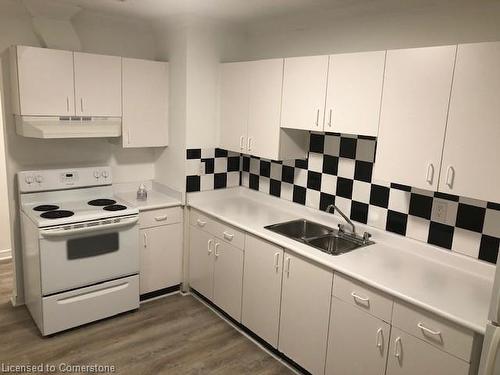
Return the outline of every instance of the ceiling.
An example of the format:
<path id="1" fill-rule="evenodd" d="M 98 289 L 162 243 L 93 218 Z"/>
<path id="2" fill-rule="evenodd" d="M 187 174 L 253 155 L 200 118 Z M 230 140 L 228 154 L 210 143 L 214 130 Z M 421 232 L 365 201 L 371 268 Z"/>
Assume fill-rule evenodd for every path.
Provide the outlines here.
<path id="1" fill-rule="evenodd" d="M 394 10 L 401 11 L 410 11 L 417 8 L 437 6 L 455 6 L 459 4 L 468 4 L 492 2 L 498 2 L 498 0 L 63 0 L 66 4 L 71 3 L 86 9 L 116 15 L 153 20 L 180 15 L 195 15 L 235 22 L 256 22 L 282 16 L 300 16 L 300 14 L 311 14 L 325 12 L 347 16 L 362 13 L 382 12 Z"/>

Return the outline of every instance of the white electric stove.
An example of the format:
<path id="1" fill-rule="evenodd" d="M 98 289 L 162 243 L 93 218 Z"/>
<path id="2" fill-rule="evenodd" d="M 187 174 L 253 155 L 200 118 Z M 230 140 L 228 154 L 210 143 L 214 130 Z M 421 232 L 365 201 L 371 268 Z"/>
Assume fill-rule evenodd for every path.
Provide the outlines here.
<path id="1" fill-rule="evenodd" d="M 111 171 L 109 167 L 98 167 L 18 172 L 18 179 L 23 247 L 23 267 L 25 302 L 33 318 L 44 336 L 139 307 L 139 276 L 138 209 L 130 206 L 113 195 Z"/>

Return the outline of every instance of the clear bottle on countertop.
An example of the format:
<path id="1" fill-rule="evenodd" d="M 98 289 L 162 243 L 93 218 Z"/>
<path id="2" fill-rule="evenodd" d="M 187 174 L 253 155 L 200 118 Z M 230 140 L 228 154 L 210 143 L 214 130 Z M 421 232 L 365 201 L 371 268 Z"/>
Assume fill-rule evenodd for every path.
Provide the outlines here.
<path id="1" fill-rule="evenodd" d="M 145 186 L 142 182 L 137 191 L 137 200 L 141 200 L 142 201 L 147 200 L 147 191 Z"/>

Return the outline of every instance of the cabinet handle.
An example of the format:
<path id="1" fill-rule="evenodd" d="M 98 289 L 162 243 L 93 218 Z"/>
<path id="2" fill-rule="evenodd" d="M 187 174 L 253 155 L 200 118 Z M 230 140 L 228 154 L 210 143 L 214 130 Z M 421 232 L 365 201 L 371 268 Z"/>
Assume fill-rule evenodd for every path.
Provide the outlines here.
<path id="1" fill-rule="evenodd" d="M 454 181 L 455 173 L 455 171 L 453 167 L 451 166 L 449 166 L 447 170 L 447 174 L 446 185 L 448 185 L 449 188 L 452 189 Z"/>
<path id="2" fill-rule="evenodd" d="M 397 337 L 395 341 L 395 348 L 394 355 L 397 359 L 399 363 L 401 363 L 402 357 L 402 350 L 401 341 L 401 337 Z"/>
<path id="3" fill-rule="evenodd" d="M 244 136 L 240 136 L 240 149 L 243 150 L 244 148 Z"/>
<path id="4" fill-rule="evenodd" d="M 201 227 L 204 227 L 206 225 L 206 221 L 203 221 L 199 219 L 197 219 L 197 225 Z"/>
<path id="5" fill-rule="evenodd" d="M 351 295 L 355 300 L 356 302 L 359 301 L 367 303 L 369 306 L 369 298 L 367 297 L 363 297 L 359 296 L 356 292 L 352 292 Z"/>
<path id="6" fill-rule="evenodd" d="M 69 114 L 70 109 L 69 96 L 67 96 L 66 101 L 67 111 Z"/>
<path id="7" fill-rule="evenodd" d="M 384 340 L 382 327 L 377 330 L 376 340 L 376 344 L 377 348 L 379 348 L 382 353 L 383 350 L 383 344 Z"/>
<path id="8" fill-rule="evenodd" d="M 317 112 L 316 121 L 316 126 L 319 126 L 319 114 L 320 110 L 318 108 Z"/>
<path id="9" fill-rule="evenodd" d="M 234 237 L 234 235 L 229 233 L 225 231 L 223 233 L 224 238 L 228 240 L 229 241 L 231 241 Z"/>
<path id="10" fill-rule="evenodd" d="M 220 254 L 219 255 L 218 248 L 221 245 L 218 243 L 219 242 L 215 243 L 214 254 L 216 258 L 218 258 Z"/>
<path id="11" fill-rule="evenodd" d="M 148 240 L 147 235 L 145 232 L 143 235 L 143 244 L 144 248 L 147 248 L 147 244 Z"/>
<path id="12" fill-rule="evenodd" d="M 434 172 L 434 167 L 432 163 L 429 163 L 428 166 L 427 171 L 426 180 L 431 186 L 433 182 Z"/>
<path id="13" fill-rule="evenodd" d="M 280 254 L 278 251 L 276 254 L 275 252 L 274 259 L 274 267 L 276 272 L 280 271 L 279 270 L 279 258 Z"/>
<path id="14" fill-rule="evenodd" d="M 211 255 L 212 251 L 212 248 L 211 248 L 213 241 L 212 239 L 209 239 L 207 243 L 207 247 L 208 255 Z"/>
<path id="15" fill-rule="evenodd" d="M 83 98 L 80 98 L 81 113 L 83 114 L 84 110 L 83 109 Z"/>
<path id="16" fill-rule="evenodd" d="M 441 336 L 441 332 L 440 331 L 436 331 L 429 328 L 425 326 L 423 322 L 419 322 L 417 325 L 417 327 L 421 329 L 424 333 L 424 334 L 426 333 L 437 336 Z"/>
<path id="17" fill-rule="evenodd" d="M 329 112 L 329 120 L 328 124 L 330 128 L 332 125 L 332 109 L 330 109 Z"/>
<path id="18" fill-rule="evenodd" d="M 290 274 L 291 258 L 289 257 L 287 257 L 286 262 L 286 267 L 285 271 L 287 275 L 288 278 Z"/>
<path id="19" fill-rule="evenodd" d="M 251 147 L 252 137 L 248 137 L 247 144 L 247 151 L 251 151 Z"/>
<path id="20" fill-rule="evenodd" d="M 162 215 L 164 216 L 158 216 L 154 218 L 157 221 L 163 221 L 167 220 L 168 216 L 166 215 Z"/>

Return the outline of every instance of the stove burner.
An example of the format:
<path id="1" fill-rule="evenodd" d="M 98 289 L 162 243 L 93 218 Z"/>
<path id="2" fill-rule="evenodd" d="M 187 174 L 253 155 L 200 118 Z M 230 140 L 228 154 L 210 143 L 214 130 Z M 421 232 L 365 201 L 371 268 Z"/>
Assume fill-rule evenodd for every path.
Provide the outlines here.
<path id="1" fill-rule="evenodd" d="M 109 199 L 96 199 L 88 202 L 89 205 L 94 206 L 106 206 L 113 205 L 117 202 L 115 200 Z"/>
<path id="2" fill-rule="evenodd" d="M 65 210 L 55 210 L 51 211 L 43 212 L 40 216 L 43 218 L 51 219 L 55 219 L 69 217 L 74 215 L 74 212 Z"/>
<path id="3" fill-rule="evenodd" d="M 125 210 L 127 207 L 123 205 L 118 204 L 115 204 L 111 205 L 104 207 L 104 210 L 111 211 L 116 211 Z"/>
<path id="4" fill-rule="evenodd" d="M 59 209 L 59 206 L 55 205 L 41 205 L 34 207 L 33 210 L 38 211 L 51 211 Z"/>

